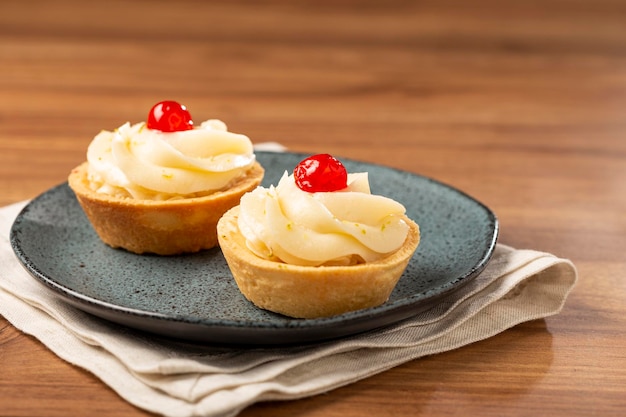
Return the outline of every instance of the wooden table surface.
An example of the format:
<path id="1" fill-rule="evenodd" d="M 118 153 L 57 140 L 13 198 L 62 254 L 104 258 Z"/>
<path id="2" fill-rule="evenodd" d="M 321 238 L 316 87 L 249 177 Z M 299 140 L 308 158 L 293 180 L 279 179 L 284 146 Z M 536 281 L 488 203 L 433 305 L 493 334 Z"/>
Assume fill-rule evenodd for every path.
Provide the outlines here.
<path id="1" fill-rule="evenodd" d="M 246 133 L 254 142 L 277 141 L 298 152 L 323 152 L 387 165 L 432 177 L 466 191 L 493 209 L 501 221 L 500 243 L 545 251 L 574 260 L 581 278 L 560 315 L 525 323 L 489 339 L 453 351 L 417 360 L 330 393 L 297 401 L 255 404 L 240 416 L 523 416 L 620 416 L 626 409 L 626 3 L 618 0 L 440 1 L 175 1 L 1 1 L 0 8 L 0 205 L 28 199 L 65 180 L 70 169 L 85 159 L 86 146 L 100 129 L 113 129 L 124 122 L 144 120 L 151 105 L 166 98 L 185 102 L 197 119 L 220 118 L 234 131 Z M 94 376 L 59 359 L 35 339 L 21 333 L 0 316 L 0 416 L 144 416 L 148 414 L 127 403 Z"/>

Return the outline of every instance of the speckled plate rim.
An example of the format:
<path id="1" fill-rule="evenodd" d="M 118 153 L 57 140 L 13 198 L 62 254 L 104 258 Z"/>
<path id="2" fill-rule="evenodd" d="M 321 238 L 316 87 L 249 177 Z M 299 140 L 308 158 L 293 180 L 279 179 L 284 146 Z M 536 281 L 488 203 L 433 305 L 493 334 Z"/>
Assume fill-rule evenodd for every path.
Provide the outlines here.
<path id="1" fill-rule="evenodd" d="M 18 259 L 29 273 L 40 283 L 53 290 L 53 294 L 78 309 L 113 322 L 158 336 L 193 342 L 234 345 L 283 345 L 318 342 L 375 330 L 411 317 L 436 305 L 441 299 L 458 290 L 482 272 L 493 255 L 499 232 L 499 223 L 495 214 L 484 204 L 460 190 L 431 178 L 381 165 L 341 158 L 343 162 L 380 167 L 390 171 L 400 172 L 427 182 L 436 187 L 442 187 L 473 204 L 476 210 L 483 211 L 487 218 L 490 237 L 472 266 L 463 274 L 453 277 L 444 285 L 372 308 L 347 313 L 327 318 L 311 319 L 287 319 L 280 323 L 249 320 L 228 320 L 205 317 L 200 319 L 186 316 L 170 315 L 123 306 L 93 298 L 60 283 L 54 278 L 43 273 L 23 249 L 17 232 L 21 222 L 28 214 L 30 208 L 48 194 L 69 186 L 64 183 L 50 189 L 31 200 L 16 217 L 10 233 L 10 243 Z M 304 159 L 308 154 L 286 152 L 281 153 Z M 275 152 L 257 152 L 258 156 Z"/>

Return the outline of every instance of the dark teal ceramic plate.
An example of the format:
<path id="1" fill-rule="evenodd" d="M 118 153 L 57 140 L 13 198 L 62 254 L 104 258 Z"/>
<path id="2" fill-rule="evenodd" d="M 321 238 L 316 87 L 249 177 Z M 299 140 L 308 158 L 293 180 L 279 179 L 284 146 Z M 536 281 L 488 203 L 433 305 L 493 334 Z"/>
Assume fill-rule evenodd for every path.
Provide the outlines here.
<path id="1" fill-rule="evenodd" d="M 443 297 L 457 290 L 480 273 L 486 265 L 495 247 L 498 231 L 498 221 L 490 209 L 462 192 L 431 179 L 387 167 L 349 160 L 343 160 L 349 172 L 368 171 L 372 192 L 390 197 L 404 204 L 408 215 L 420 225 L 422 240 L 408 267 L 388 301 L 381 306 L 323 319 L 293 319 L 256 308 L 240 294 L 219 248 L 191 255 L 168 257 L 137 255 L 108 247 L 99 240 L 67 184 L 59 185 L 31 201 L 17 217 L 11 231 L 11 244 L 20 261 L 33 276 L 65 301 L 84 311 L 123 325 L 164 336 L 199 342 L 256 345 L 316 342 L 368 331 L 403 320 L 433 306 Z M 291 171 L 306 154 L 258 152 L 258 160 L 267 169 L 263 185 L 276 184 L 285 170 Z"/>

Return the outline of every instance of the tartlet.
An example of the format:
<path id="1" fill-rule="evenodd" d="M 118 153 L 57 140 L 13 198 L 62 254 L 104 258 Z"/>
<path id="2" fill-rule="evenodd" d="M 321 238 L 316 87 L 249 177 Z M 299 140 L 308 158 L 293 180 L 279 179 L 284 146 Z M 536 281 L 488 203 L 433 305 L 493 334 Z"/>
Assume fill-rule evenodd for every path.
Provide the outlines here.
<path id="1" fill-rule="evenodd" d="M 147 123 L 125 124 L 111 132 L 103 131 L 94 138 L 87 151 L 87 160 L 72 170 L 68 177 L 68 183 L 91 224 L 101 240 L 113 248 L 120 248 L 139 254 L 172 255 L 195 252 L 217 246 L 217 221 L 228 209 L 239 204 L 241 196 L 257 187 L 263 179 L 264 169 L 256 160 L 250 140 L 244 135 L 228 132 L 225 124 L 218 120 L 209 120 L 195 128 L 186 107 L 172 101 L 156 103 L 149 113 Z"/>
<path id="2" fill-rule="evenodd" d="M 285 173 L 276 187 L 272 186 L 268 189 L 260 187 L 242 197 L 240 205 L 228 210 L 219 221 L 217 226 L 219 245 L 241 293 L 257 307 L 294 318 L 321 318 L 377 306 L 386 302 L 410 261 L 420 242 L 420 230 L 418 224 L 406 216 L 404 206 L 388 198 L 371 194 L 366 173 L 347 174 L 343 165 L 327 153 L 306 158 L 297 166 L 292 177 Z"/>

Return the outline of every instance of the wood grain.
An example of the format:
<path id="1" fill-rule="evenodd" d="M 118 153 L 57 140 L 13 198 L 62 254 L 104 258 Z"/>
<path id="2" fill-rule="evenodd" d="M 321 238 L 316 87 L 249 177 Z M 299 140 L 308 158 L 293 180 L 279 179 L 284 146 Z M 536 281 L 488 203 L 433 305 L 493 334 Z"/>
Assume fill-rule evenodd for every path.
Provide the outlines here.
<path id="1" fill-rule="evenodd" d="M 242 412 L 241 416 L 509 416 L 542 415 L 558 416 L 621 415 L 626 408 L 626 257 L 626 3 L 617 0 L 443 1 L 209 1 L 31 1 L 3 0 L 0 6 L 0 204 L 4 205 L 30 198 L 65 180 L 69 170 L 84 159 L 87 146 L 97 131 L 144 119 L 153 102 L 170 98 L 185 102 L 196 119 L 221 118 L 235 131 L 247 133 L 254 142 L 277 141 L 298 152 L 323 152 L 380 163 L 432 177 L 461 189 L 489 205 L 501 219 L 501 243 L 547 251 L 574 260 L 581 279 L 560 315 L 520 325 L 492 338 L 451 352 L 414 361 L 363 381 L 306 400 L 257 404 Z M 92 375 L 63 361 L 0 317 L 0 416 L 139 416 L 148 414 L 128 404 Z"/>

